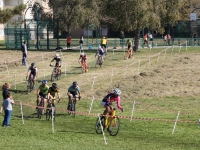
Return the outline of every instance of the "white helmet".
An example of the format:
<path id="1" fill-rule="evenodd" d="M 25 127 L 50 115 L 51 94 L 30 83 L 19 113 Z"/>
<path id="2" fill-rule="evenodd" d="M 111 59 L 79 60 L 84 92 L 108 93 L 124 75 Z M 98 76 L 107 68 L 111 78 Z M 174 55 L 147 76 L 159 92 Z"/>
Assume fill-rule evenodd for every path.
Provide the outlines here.
<path id="1" fill-rule="evenodd" d="M 83 56 L 84 54 L 82 51 L 81 55 Z"/>
<path id="2" fill-rule="evenodd" d="M 59 57 L 59 54 L 56 54 L 55 57 Z"/>
<path id="3" fill-rule="evenodd" d="M 115 88 L 114 91 L 115 94 L 119 96 L 121 93 L 121 91 L 117 88 Z"/>
<path id="4" fill-rule="evenodd" d="M 98 49 L 101 49 L 101 46 L 98 46 Z"/>

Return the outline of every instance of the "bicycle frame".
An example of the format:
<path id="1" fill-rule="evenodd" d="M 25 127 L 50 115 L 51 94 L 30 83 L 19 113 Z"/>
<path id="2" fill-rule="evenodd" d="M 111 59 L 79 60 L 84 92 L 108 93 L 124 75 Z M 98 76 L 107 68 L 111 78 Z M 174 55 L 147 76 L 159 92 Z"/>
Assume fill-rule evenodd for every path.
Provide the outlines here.
<path id="1" fill-rule="evenodd" d="M 55 66 L 51 66 L 54 67 L 52 72 L 51 79 L 52 83 L 56 78 L 57 80 L 60 79 L 61 75 L 61 71 L 60 67 Z"/>
<path id="2" fill-rule="evenodd" d="M 33 89 L 34 84 L 34 80 L 31 74 L 30 74 L 28 79 L 27 92 L 27 93 L 32 91 Z"/>
<path id="3" fill-rule="evenodd" d="M 83 59 L 81 62 L 81 67 L 82 73 L 87 72 L 87 68 L 88 69 L 85 61 Z"/>
<path id="4" fill-rule="evenodd" d="M 55 110 L 55 106 L 56 108 L 54 101 L 55 100 L 57 99 L 54 98 L 52 99 L 48 99 L 46 111 L 46 120 L 48 120 L 53 117 L 54 120 L 55 120 L 55 113 L 56 115 Z M 52 115 L 52 110 L 54 110 L 53 116 Z M 52 100 L 50 103 L 49 100 Z"/>

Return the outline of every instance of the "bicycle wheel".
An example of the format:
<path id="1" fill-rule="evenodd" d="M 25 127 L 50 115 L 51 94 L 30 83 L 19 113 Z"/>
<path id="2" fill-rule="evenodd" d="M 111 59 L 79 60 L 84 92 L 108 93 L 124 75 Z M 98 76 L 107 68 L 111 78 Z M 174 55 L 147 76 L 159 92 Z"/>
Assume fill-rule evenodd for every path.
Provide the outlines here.
<path id="1" fill-rule="evenodd" d="M 95 126 L 95 130 L 97 134 L 102 134 L 102 130 L 101 125 L 102 125 L 104 131 L 105 127 L 105 116 L 100 116 L 100 120 L 99 122 L 99 117 L 97 118 Z M 101 122 L 100 123 L 100 121 L 101 121 Z"/>
<path id="2" fill-rule="evenodd" d="M 70 104 L 72 103 L 68 104 L 67 111 L 68 109 L 68 115 L 72 114 L 71 113 L 71 108 L 72 104 Z"/>
<path id="3" fill-rule="evenodd" d="M 60 71 L 58 75 L 57 76 L 57 80 L 60 80 L 61 78 L 61 68 Z"/>
<path id="4" fill-rule="evenodd" d="M 32 79 L 30 80 L 29 91 L 31 92 L 33 89 L 33 80 Z"/>
<path id="5" fill-rule="evenodd" d="M 41 107 L 41 106 L 38 107 L 38 111 L 37 115 L 38 119 L 41 119 L 42 114 L 42 110 L 43 110 Z"/>
<path id="6" fill-rule="evenodd" d="M 54 70 L 53 69 L 51 76 L 51 82 L 54 82 L 55 74 Z"/>
<path id="7" fill-rule="evenodd" d="M 28 80 L 27 89 L 27 95 L 28 93 L 30 88 L 30 84 Z"/>
<path id="8" fill-rule="evenodd" d="M 85 73 L 85 70 L 83 64 L 81 67 L 81 73 Z"/>
<path id="9" fill-rule="evenodd" d="M 99 60 L 99 65 L 101 68 L 102 64 L 102 57 L 100 57 Z"/>
<path id="10" fill-rule="evenodd" d="M 76 106 L 76 102 L 75 101 L 77 100 L 73 100 L 72 106 L 71 109 L 72 113 L 72 117 L 75 118 L 76 111 L 75 113 Z"/>
<path id="11" fill-rule="evenodd" d="M 120 126 L 120 120 L 117 115 L 116 117 L 115 115 L 114 119 L 113 117 L 108 128 L 109 130 L 109 134 L 112 136 L 116 136 L 118 134 Z"/>
<path id="12" fill-rule="evenodd" d="M 49 120 L 51 116 L 51 109 L 50 111 L 51 107 L 52 106 L 48 105 L 46 111 L 46 120 Z"/>

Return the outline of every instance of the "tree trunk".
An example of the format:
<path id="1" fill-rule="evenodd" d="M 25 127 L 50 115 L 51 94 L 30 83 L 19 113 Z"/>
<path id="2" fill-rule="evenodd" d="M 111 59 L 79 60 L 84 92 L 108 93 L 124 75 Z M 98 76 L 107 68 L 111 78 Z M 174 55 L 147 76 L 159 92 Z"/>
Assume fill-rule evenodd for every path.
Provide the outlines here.
<path id="1" fill-rule="evenodd" d="M 139 48 L 138 50 L 139 45 L 140 35 L 140 30 L 138 28 L 135 32 L 134 46 L 134 49 L 133 47 L 134 52 L 138 52 Z"/>

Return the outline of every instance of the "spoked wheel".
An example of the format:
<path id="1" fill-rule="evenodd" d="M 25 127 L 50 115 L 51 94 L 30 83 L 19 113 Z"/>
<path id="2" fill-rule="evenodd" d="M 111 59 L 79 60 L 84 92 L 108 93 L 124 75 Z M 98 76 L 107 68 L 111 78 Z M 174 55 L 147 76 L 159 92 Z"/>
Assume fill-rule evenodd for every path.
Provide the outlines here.
<path id="1" fill-rule="evenodd" d="M 99 65 L 101 68 L 102 64 L 102 56 L 99 60 Z"/>
<path id="2" fill-rule="evenodd" d="M 54 82 L 55 74 L 54 70 L 51 75 L 51 81 Z"/>
<path id="3" fill-rule="evenodd" d="M 105 127 L 105 117 L 104 116 L 100 116 L 100 120 L 99 122 L 99 117 L 97 118 L 95 126 L 95 130 L 97 134 L 102 134 L 102 130 L 101 125 L 102 125 L 104 131 Z"/>
<path id="4" fill-rule="evenodd" d="M 42 110 L 42 108 L 38 108 L 38 115 L 37 113 L 38 119 L 41 119 L 42 113 L 43 108 Z M 41 107 L 40 105 L 39 107 Z"/>
<path id="5" fill-rule="evenodd" d="M 31 92 L 33 89 L 33 80 L 30 81 L 29 91 Z"/>
<path id="6" fill-rule="evenodd" d="M 81 73 L 85 73 L 85 71 L 84 66 L 81 66 Z"/>
<path id="7" fill-rule="evenodd" d="M 68 109 L 68 113 L 66 114 L 70 115 L 71 113 L 71 104 L 68 104 L 67 111 Z"/>
<path id="8" fill-rule="evenodd" d="M 75 114 L 76 114 L 75 110 L 76 106 L 75 108 L 75 103 L 73 103 L 71 109 L 72 113 L 72 117 L 75 118 Z"/>
<path id="9" fill-rule="evenodd" d="M 51 109 L 50 111 L 51 107 L 49 106 L 47 106 L 46 113 L 46 120 L 49 120 L 51 117 Z"/>
<path id="10" fill-rule="evenodd" d="M 58 74 L 57 75 L 57 80 L 60 80 L 61 78 L 61 72 L 62 73 L 60 68 L 60 73 Z"/>
<path id="11" fill-rule="evenodd" d="M 120 120 L 116 115 L 114 118 L 113 117 L 111 121 L 108 130 L 109 128 L 109 134 L 112 136 L 116 136 L 118 134 L 120 127 Z"/>

